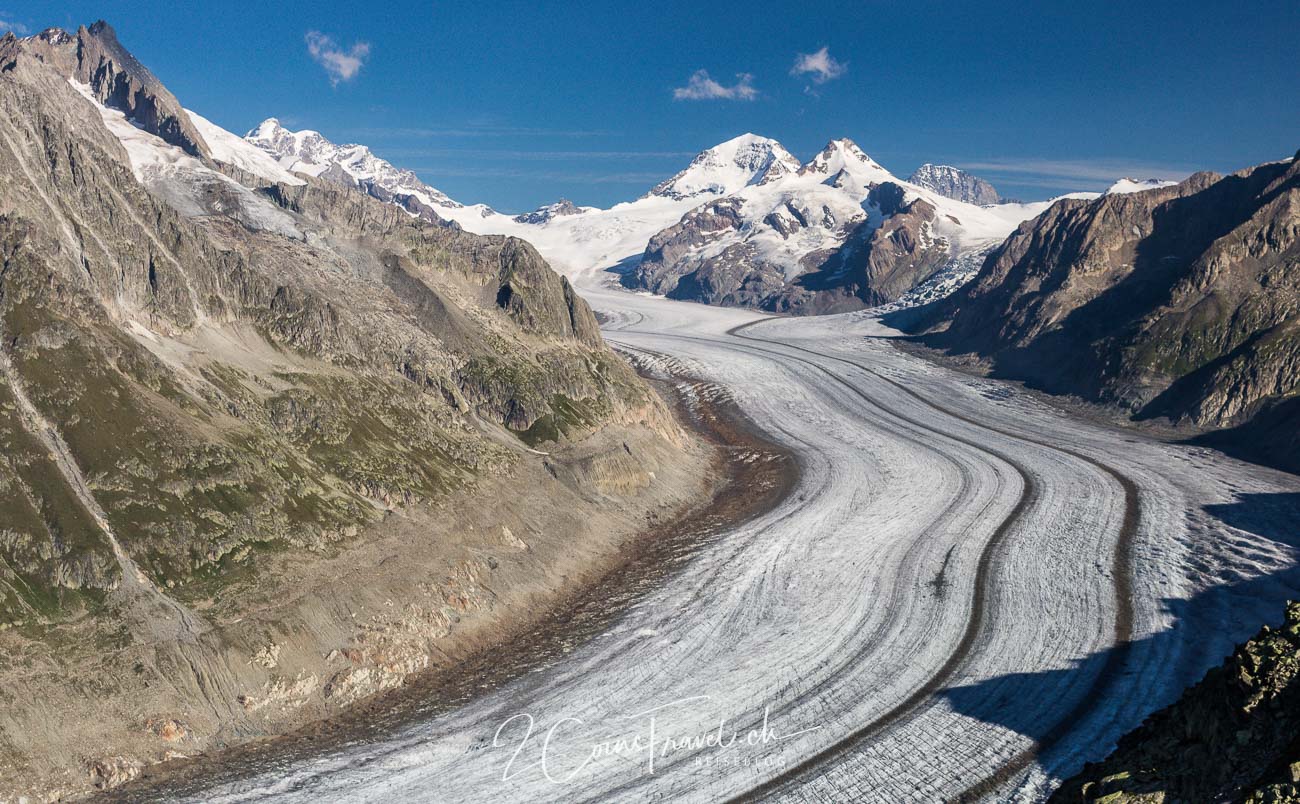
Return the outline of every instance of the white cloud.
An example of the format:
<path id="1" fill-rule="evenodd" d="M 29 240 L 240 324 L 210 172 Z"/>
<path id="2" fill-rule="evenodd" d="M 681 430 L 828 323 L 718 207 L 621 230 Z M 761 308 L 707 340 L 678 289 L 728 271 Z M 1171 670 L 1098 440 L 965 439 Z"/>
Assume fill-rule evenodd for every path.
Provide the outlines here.
<path id="1" fill-rule="evenodd" d="M 5 11 L 0 11 L 0 33 L 7 31 L 11 31 L 18 36 L 25 36 L 30 33 L 30 29 L 24 24 L 14 21 L 11 14 Z"/>
<path id="2" fill-rule="evenodd" d="M 745 73 L 737 74 L 737 83 L 731 86 L 725 86 L 710 77 L 706 70 L 700 69 L 691 76 L 686 86 L 673 89 L 673 97 L 677 100 L 754 100 L 759 93 L 752 85 L 752 75 Z"/>
<path id="3" fill-rule="evenodd" d="M 828 47 L 824 46 L 813 54 L 797 54 L 794 64 L 789 74 L 796 76 L 809 75 L 814 84 L 822 84 L 842 76 L 847 70 L 847 64 L 840 62 L 829 54 Z"/>
<path id="4" fill-rule="evenodd" d="M 1194 171 L 1190 166 L 1153 163 L 1119 159 L 1065 160 L 1027 158 L 1023 159 L 990 159 L 959 162 L 964 169 L 983 172 L 991 176 L 1001 175 L 1021 184 L 1038 184 L 1055 186 L 1064 181 L 1079 183 L 1081 190 L 1107 186 L 1114 181 L 1125 176 L 1141 179 L 1181 180 Z"/>
<path id="5" fill-rule="evenodd" d="M 336 86 L 341 82 L 351 80 L 362 67 L 370 52 L 370 45 L 365 42 L 359 42 L 352 45 L 350 49 L 345 50 L 339 46 L 328 36 L 318 31 L 313 30 L 304 35 L 311 58 L 322 66 L 330 77 L 331 84 Z"/>

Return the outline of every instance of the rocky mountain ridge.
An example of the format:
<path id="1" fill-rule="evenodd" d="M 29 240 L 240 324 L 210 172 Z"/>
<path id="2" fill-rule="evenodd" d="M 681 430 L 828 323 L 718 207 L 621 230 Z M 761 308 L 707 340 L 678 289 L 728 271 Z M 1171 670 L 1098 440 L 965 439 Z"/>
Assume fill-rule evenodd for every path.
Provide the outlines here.
<path id="1" fill-rule="evenodd" d="M 999 194 L 991 184 L 956 167 L 926 163 L 919 167 L 908 179 L 910 183 L 929 189 L 951 199 L 978 205 L 996 204 L 1000 202 Z"/>
<path id="2" fill-rule="evenodd" d="M 287 171 L 318 177 L 358 189 L 383 201 L 392 202 L 433 223 L 445 220 L 437 214 L 439 209 L 460 209 L 465 207 L 440 191 L 422 182 L 414 172 L 399 168 L 373 154 L 366 146 L 357 144 L 335 145 L 316 131 L 306 130 L 292 132 L 286 129 L 274 118 L 268 118 L 245 136 L 245 140 L 266 151 Z M 485 207 L 482 214 L 492 214 Z"/>
<path id="3" fill-rule="evenodd" d="M 915 314 L 899 313 L 886 320 L 923 334 L 924 342 L 955 354 L 973 355 L 987 361 L 996 375 L 1021 379 L 1050 392 L 1075 394 L 1089 401 L 1119 406 L 1139 419 L 1162 417 L 1200 429 L 1238 428 L 1236 449 L 1250 443 L 1291 470 L 1300 467 L 1287 447 L 1298 443 L 1300 421 L 1295 414 L 1300 381 L 1300 160 L 1264 164 L 1227 176 L 1200 172 L 1180 184 L 1106 195 L 1096 200 L 1061 200 L 1036 219 L 1021 225 L 985 262 L 976 278 L 950 297 Z"/>

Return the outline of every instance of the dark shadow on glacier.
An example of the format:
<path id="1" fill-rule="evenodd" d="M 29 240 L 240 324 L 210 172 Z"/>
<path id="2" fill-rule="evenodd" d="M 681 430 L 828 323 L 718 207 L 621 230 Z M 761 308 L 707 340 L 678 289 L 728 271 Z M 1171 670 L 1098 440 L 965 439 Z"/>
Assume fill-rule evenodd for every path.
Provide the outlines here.
<path id="1" fill-rule="evenodd" d="M 1171 628 L 1088 656 L 1068 667 L 1038 672 L 1010 673 L 969 685 L 953 687 L 939 693 L 958 713 L 1011 729 L 1036 741 L 1040 755 L 1050 762 L 1052 747 L 1094 716 L 1098 699 L 1120 700 L 1119 718 L 1106 731 L 1107 740 L 1091 747 L 1089 760 L 1100 760 L 1111 750 L 1113 740 L 1139 725 L 1147 715 L 1174 702 L 1184 688 L 1199 681 L 1210 668 L 1221 663 L 1237 645 L 1253 636 L 1263 624 L 1276 625 L 1282 621 L 1285 601 L 1300 598 L 1300 493 L 1242 494 L 1231 503 L 1205 506 L 1204 510 L 1228 527 L 1207 533 L 1203 538 L 1219 540 L 1214 549 L 1193 557 L 1191 571 L 1218 577 L 1218 583 L 1191 599 L 1164 598 L 1163 603 L 1173 622 Z M 1250 563 L 1252 549 L 1261 539 L 1271 544 L 1272 556 L 1282 555 L 1289 561 L 1284 569 L 1248 577 L 1220 569 L 1210 556 L 1222 552 L 1239 554 L 1242 563 Z M 1163 696 L 1138 700 L 1133 678 L 1142 663 L 1160 661 L 1160 657 L 1177 657 L 1177 664 L 1160 670 L 1174 675 L 1175 681 Z M 1190 629 L 1211 636 L 1198 644 L 1181 645 L 1183 633 Z M 1067 714 L 1062 720 L 1052 715 L 1064 710 Z M 1061 772 L 1072 772 L 1076 768 L 1056 768 Z"/>

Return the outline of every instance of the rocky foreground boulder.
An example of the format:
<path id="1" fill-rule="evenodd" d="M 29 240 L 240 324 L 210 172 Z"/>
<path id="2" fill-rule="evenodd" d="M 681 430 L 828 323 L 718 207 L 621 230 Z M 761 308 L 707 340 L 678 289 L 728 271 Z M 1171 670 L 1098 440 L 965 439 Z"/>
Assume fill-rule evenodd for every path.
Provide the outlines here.
<path id="1" fill-rule="evenodd" d="M 1114 752 L 1102 762 L 1088 765 L 1080 774 L 1064 783 L 1050 800 L 1056 804 L 1174 804 L 1181 802 L 1237 801 L 1252 804 L 1300 802 L 1300 603 L 1290 603 L 1280 628 L 1265 627 L 1171 706 L 1150 716 L 1139 728 L 1122 738 Z"/>

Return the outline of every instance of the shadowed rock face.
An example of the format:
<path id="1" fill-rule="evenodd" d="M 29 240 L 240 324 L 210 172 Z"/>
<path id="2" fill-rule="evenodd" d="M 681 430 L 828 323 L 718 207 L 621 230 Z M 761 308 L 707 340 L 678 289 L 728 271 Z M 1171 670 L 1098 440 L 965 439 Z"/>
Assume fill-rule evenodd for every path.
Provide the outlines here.
<path id="1" fill-rule="evenodd" d="M 81 26 L 75 36 L 54 27 L 20 43 L 7 37 L 0 41 L 0 61 L 7 61 L 18 47 L 46 62 L 67 78 L 86 84 L 104 105 L 120 110 L 138 126 L 195 156 L 204 157 L 211 156 L 207 145 L 176 99 L 157 78 L 120 44 L 112 27 L 102 20 L 88 27 Z"/>
<path id="2" fill-rule="evenodd" d="M 762 222 L 786 240 L 813 229 L 844 233 L 835 247 L 811 251 L 802 257 L 800 273 L 793 277 L 781 266 L 765 258 L 763 252 L 751 242 L 739 241 L 715 252 L 703 248 L 724 234 L 741 232 L 746 223 L 741 214 L 745 199 L 731 196 L 708 203 L 686 214 L 680 222 L 652 237 L 637 268 L 623 279 L 627 285 L 646 288 L 673 298 L 730 306 L 750 306 L 777 312 L 812 314 L 848 311 L 893 300 L 930 277 L 951 259 L 947 242 L 932 235 L 935 207 L 920 198 L 906 203 L 904 188 L 888 181 L 870 188 L 865 204 L 877 213 L 857 222 L 840 222 L 831 210 L 811 208 L 792 198 Z"/>
<path id="3" fill-rule="evenodd" d="M 1020 228 L 987 259 L 976 279 L 952 296 L 917 316 L 899 315 L 894 321 L 914 331 L 928 331 L 927 342 L 955 353 L 973 353 L 990 359 L 997 374 L 1024 379 L 1048 391 L 1077 394 L 1091 401 L 1118 404 L 1140 418 L 1161 416 L 1200 427 L 1242 426 L 1297 397 L 1300 383 L 1300 161 L 1265 164 L 1224 178 L 1203 172 L 1175 186 L 1092 200 L 1063 200 Z M 1288 417 L 1269 414 L 1274 426 Z"/>
<path id="4" fill-rule="evenodd" d="M 951 199 L 980 205 L 997 204 L 1000 199 L 998 193 L 990 183 L 980 178 L 954 167 L 927 163 L 916 170 L 908 180 L 912 184 L 924 187 Z"/>
<path id="5" fill-rule="evenodd" d="M 1091 764 L 1075 777 L 1066 781 L 1050 800 L 1061 804 L 1083 802 L 1134 804 L 1141 802 L 1207 801 L 1300 802 L 1300 603 L 1291 603 L 1284 622 L 1278 629 L 1266 627 L 1172 705 L 1152 715 L 1136 730 L 1122 738 L 1116 750 L 1103 762 Z"/>
<path id="6" fill-rule="evenodd" d="M 801 284 L 812 290 L 840 285 L 846 295 L 860 299 L 865 306 L 872 306 L 892 301 L 924 282 L 950 261 L 951 256 L 946 242 L 933 236 L 931 228 L 936 214 L 934 207 L 921 198 L 906 203 L 903 188 L 893 183 L 883 183 L 871 189 L 868 201 L 880 209 L 884 221 L 874 228 L 869 222 L 862 224 L 836 253 L 821 266 L 819 271 L 801 278 Z"/>

